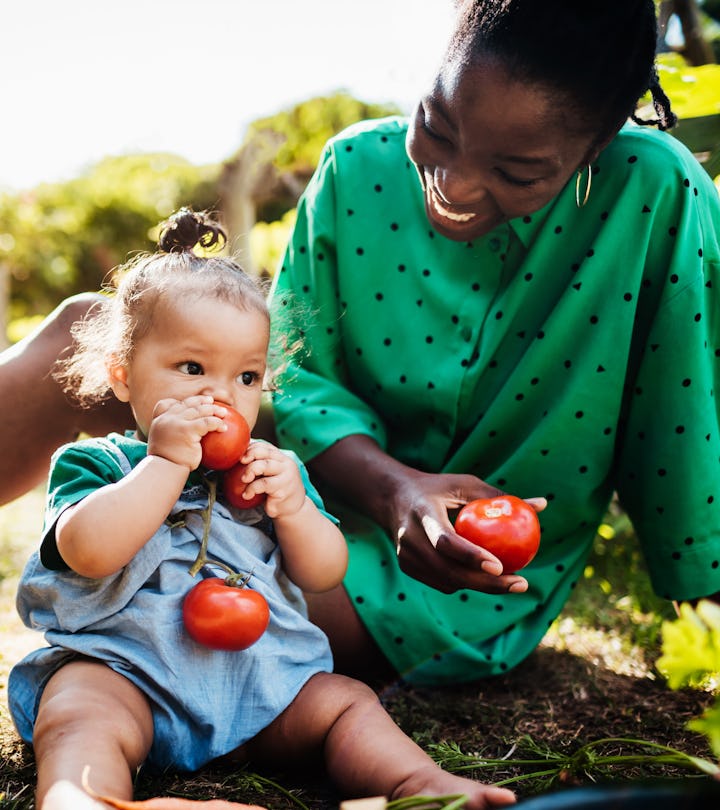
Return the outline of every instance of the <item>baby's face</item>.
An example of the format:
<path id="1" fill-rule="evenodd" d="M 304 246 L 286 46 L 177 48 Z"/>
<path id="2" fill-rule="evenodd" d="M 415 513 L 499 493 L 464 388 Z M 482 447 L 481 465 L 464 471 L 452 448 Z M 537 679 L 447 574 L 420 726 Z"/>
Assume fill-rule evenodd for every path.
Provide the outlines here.
<path id="1" fill-rule="evenodd" d="M 183 400 L 195 395 L 208 395 L 218 402 L 231 406 L 244 417 L 252 430 L 257 419 L 266 367 L 269 338 L 269 322 L 264 314 L 254 309 L 243 309 L 232 303 L 208 296 L 190 293 L 170 302 L 161 298 L 153 312 L 152 327 L 136 346 L 127 369 L 126 382 L 129 399 L 140 431 L 146 436 L 156 403 L 164 398 Z"/>

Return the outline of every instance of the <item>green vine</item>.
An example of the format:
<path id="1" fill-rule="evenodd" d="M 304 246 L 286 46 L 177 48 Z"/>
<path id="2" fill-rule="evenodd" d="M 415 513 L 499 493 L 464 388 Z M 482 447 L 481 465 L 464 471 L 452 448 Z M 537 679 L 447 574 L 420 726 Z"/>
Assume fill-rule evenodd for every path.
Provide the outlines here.
<path id="1" fill-rule="evenodd" d="M 527 736 L 524 740 L 526 746 L 541 756 L 511 760 L 509 756 L 498 759 L 485 758 L 474 754 L 465 754 L 456 743 L 442 743 L 431 746 L 431 755 L 440 766 L 449 771 L 457 772 L 488 768 L 529 767 L 529 772 L 496 781 L 495 786 L 504 786 L 532 779 L 544 778 L 566 782 L 577 776 L 605 775 L 614 769 L 658 765 L 676 767 L 720 778 L 720 767 L 712 761 L 693 756 L 668 746 L 639 739 L 609 737 L 592 741 L 569 753 L 540 750 Z M 633 753 L 601 753 L 604 749 L 620 747 L 638 749 Z"/>
<path id="2" fill-rule="evenodd" d="M 203 531 L 200 548 L 196 558 L 189 570 L 190 577 L 195 577 L 205 565 L 218 567 L 226 573 L 225 580 L 226 584 L 238 587 L 244 587 L 252 576 L 252 572 L 244 574 L 236 571 L 224 563 L 207 556 L 207 550 L 210 533 L 213 509 L 217 499 L 217 481 L 213 476 L 203 474 L 203 479 L 208 491 L 208 502 L 205 508 L 201 510 L 191 510 L 201 515 L 203 523 Z M 187 510 L 177 514 L 177 520 L 172 521 L 168 519 L 165 523 L 171 528 L 180 528 L 186 525 Z"/>

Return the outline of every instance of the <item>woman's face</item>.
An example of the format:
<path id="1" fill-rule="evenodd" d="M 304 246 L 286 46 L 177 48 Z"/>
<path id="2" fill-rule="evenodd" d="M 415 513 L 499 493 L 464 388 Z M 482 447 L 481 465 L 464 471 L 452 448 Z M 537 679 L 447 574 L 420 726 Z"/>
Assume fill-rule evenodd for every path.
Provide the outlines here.
<path id="1" fill-rule="evenodd" d="M 488 61 L 482 65 L 462 68 L 457 62 L 445 63 L 431 92 L 420 101 L 408 132 L 407 150 L 419 173 L 424 187 L 427 216 L 435 230 L 452 240 L 468 241 L 483 235 L 505 221 L 536 212 L 556 195 L 578 169 L 595 158 L 599 149 L 593 149 L 594 134 L 571 128 L 572 116 L 547 88 L 511 79 L 500 63 Z"/>

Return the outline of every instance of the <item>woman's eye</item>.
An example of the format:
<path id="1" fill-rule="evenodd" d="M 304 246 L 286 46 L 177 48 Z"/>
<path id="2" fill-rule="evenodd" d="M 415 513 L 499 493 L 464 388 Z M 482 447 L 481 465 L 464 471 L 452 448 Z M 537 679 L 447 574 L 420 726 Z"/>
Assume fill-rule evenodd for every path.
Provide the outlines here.
<path id="1" fill-rule="evenodd" d="M 190 361 L 179 364 L 178 368 L 181 372 L 190 375 L 203 375 L 203 370 L 202 366 L 198 363 L 193 361 Z"/>
<path id="2" fill-rule="evenodd" d="M 425 133 L 432 139 L 438 142 L 443 143 L 449 143 L 449 139 L 436 131 L 428 121 L 427 118 L 423 119 L 422 127 Z"/>
<path id="3" fill-rule="evenodd" d="M 539 178 L 525 179 L 518 178 L 500 169 L 496 170 L 506 182 L 512 185 L 523 187 L 531 187 L 539 182 Z"/>
<path id="4" fill-rule="evenodd" d="M 421 106 L 418 112 L 419 123 L 423 131 L 432 139 L 439 142 L 449 142 L 449 138 L 443 135 L 433 126 L 430 115 L 423 105 Z"/>
<path id="5" fill-rule="evenodd" d="M 250 386 L 254 384 L 258 379 L 258 375 L 254 372 L 245 371 L 241 374 L 239 378 L 243 385 Z"/>

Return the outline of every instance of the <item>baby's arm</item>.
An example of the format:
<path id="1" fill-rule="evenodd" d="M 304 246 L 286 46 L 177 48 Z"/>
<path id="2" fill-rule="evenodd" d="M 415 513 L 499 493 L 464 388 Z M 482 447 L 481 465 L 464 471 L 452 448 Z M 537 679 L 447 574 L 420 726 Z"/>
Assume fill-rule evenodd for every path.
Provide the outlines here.
<path id="1" fill-rule="evenodd" d="M 163 400 L 156 406 L 148 433 L 148 455 L 127 476 L 116 482 L 102 487 L 62 513 L 57 522 L 55 532 L 58 551 L 67 565 L 82 576 L 100 578 L 115 573 L 125 566 L 155 533 L 170 513 L 183 489 L 190 471 L 199 465 L 201 456 L 200 438 L 223 421 L 213 414 L 212 398 L 194 397 L 183 401 Z"/>
<path id="2" fill-rule="evenodd" d="M 334 523 L 321 513 L 306 495 L 299 469 L 292 458 L 267 442 L 253 442 L 241 461 L 247 468 L 242 478 L 248 485 L 245 491 L 248 496 L 266 492 L 265 510 L 272 519 L 283 556 L 283 567 L 292 581 L 306 592 L 319 592 L 331 589 L 341 582 L 347 567 L 347 547 L 343 535 Z"/>

